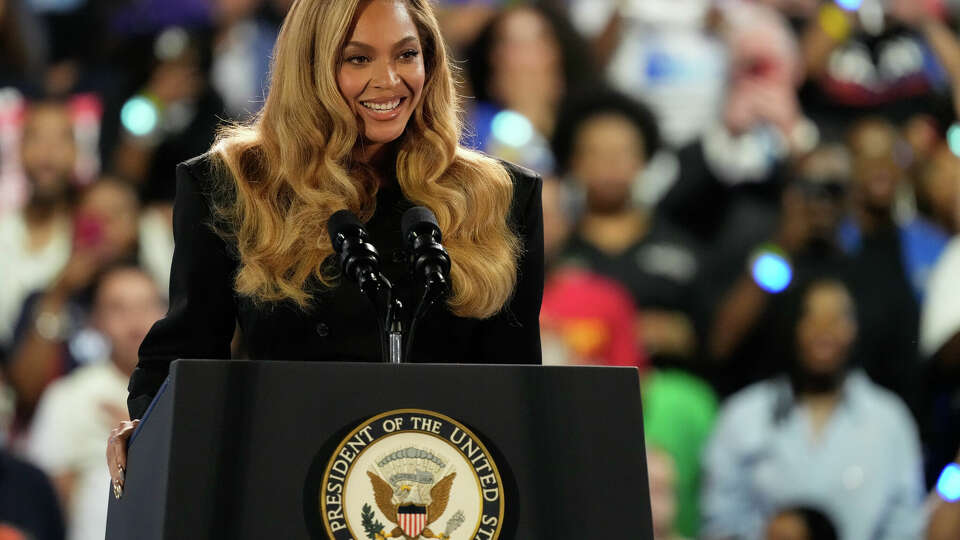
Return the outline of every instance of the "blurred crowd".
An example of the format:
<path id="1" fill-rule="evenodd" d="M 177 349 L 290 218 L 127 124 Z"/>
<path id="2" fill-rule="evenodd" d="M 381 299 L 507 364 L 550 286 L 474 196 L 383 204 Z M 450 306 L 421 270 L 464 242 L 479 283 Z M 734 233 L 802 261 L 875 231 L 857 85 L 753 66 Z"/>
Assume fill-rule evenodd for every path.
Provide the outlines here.
<path id="1" fill-rule="evenodd" d="M 960 454 L 960 45 L 960 2 L 945 0 L 437 0 L 438 15 L 460 72 L 465 145 L 523 165 L 542 174 L 547 280 L 541 317 L 544 363 L 636 366 L 640 372 L 655 539 L 958 539 L 960 531 Z M 103 538 L 109 479 L 103 459 L 109 429 L 126 416 L 126 384 L 144 334 L 164 312 L 173 244 L 174 164 L 207 151 L 219 124 L 255 116 L 266 90 L 271 48 L 291 0 L 0 0 L 0 538 Z"/>

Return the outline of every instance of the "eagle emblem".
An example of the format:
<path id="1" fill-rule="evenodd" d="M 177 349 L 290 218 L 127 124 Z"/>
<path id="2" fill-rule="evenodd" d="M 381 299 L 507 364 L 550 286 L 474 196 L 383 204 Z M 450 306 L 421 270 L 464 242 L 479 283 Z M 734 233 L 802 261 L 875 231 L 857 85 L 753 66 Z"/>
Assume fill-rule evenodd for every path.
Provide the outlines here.
<path id="1" fill-rule="evenodd" d="M 436 538 L 448 540 L 451 534 L 464 520 L 462 512 L 457 512 L 447 523 L 444 532 L 436 533 L 429 528 L 447 509 L 451 491 L 456 475 L 446 460 L 425 449 L 409 447 L 394 451 L 379 458 L 367 473 L 372 485 L 375 501 L 382 515 L 395 526 L 389 533 L 384 528 L 374 532 L 373 539 L 378 540 L 397 538 L 411 540 Z"/>

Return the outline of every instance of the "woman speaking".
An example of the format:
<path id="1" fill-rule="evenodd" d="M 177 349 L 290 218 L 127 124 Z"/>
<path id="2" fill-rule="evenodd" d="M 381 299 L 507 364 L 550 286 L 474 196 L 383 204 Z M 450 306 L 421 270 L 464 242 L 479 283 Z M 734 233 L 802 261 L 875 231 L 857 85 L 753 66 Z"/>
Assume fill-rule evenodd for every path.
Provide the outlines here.
<path id="1" fill-rule="evenodd" d="M 208 153 L 178 166 L 174 222 L 176 245 L 171 276 L 169 313 L 153 326 L 140 348 L 139 364 L 130 379 L 128 404 L 131 419 L 114 429 L 106 454 L 117 497 L 122 493 L 127 438 L 159 389 L 173 360 L 227 358 L 237 324 L 250 359 L 376 361 L 381 358 L 375 309 L 356 287 L 340 280 L 326 222 L 337 210 L 348 209 L 365 222 L 370 239 L 381 253 L 381 268 L 401 297 L 412 294 L 413 280 L 406 268 L 399 222 L 405 210 L 417 204 L 433 210 L 451 261 L 449 295 L 420 322 L 410 355 L 413 362 L 464 363 L 540 363 L 539 318 L 543 282 L 542 220 L 539 177 L 530 172 L 460 147 L 459 109 L 451 68 L 429 0 L 296 0 L 287 15 L 275 47 L 269 93 L 260 114 L 248 125 L 225 127 Z"/>

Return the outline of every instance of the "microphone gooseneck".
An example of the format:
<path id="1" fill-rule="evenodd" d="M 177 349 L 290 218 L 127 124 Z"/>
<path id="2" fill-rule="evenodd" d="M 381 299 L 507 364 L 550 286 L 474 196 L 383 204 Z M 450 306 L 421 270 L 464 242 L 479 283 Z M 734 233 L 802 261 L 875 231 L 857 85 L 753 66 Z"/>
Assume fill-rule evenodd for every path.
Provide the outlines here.
<path id="1" fill-rule="evenodd" d="M 402 216 L 401 227 L 403 237 L 408 255 L 408 266 L 413 277 L 420 287 L 422 292 L 410 322 L 406 343 L 405 356 L 409 358 L 411 354 L 413 339 L 417 325 L 436 302 L 446 297 L 450 288 L 450 280 L 449 276 L 451 265 L 450 257 L 442 244 L 442 233 L 433 212 L 425 207 L 419 206 L 408 209 Z"/>
<path id="2" fill-rule="evenodd" d="M 369 236 L 362 222 L 350 210 L 340 210 L 329 217 L 327 227 L 333 249 L 338 254 L 340 271 L 351 281 L 357 284 L 362 293 L 372 302 L 376 310 L 380 339 L 381 356 L 385 362 L 399 362 L 399 354 L 391 349 L 399 347 L 393 334 L 403 332 L 396 325 L 402 307 L 399 301 L 393 298 L 391 282 L 380 272 L 380 261 L 379 254 L 373 244 L 368 241 Z M 388 339 L 388 329 L 391 335 Z"/>

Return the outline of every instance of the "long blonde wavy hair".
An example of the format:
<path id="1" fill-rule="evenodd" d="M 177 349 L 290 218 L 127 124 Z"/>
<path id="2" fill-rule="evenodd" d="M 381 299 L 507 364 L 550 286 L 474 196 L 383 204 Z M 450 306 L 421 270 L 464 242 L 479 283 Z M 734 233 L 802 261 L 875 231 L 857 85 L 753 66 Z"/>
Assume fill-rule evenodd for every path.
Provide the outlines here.
<path id="1" fill-rule="evenodd" d="M 333 286 L 336 276 L 325 262 L 333 252 L 325 224 L 332 213 L 346 207 L 366 222 L 374 214 L 378 184 L 370 170 L 356 159 L 356 150 L 362 142 L 363 125 L 340 92 L 336 80 L 342 52 L 363 0 L 296 0 L 288 13 L 275 46 L 269 92 L 261 112 L 248 124 L 223 127 L 213 147 L 214 163 L 230 172 L 214 176 L 228 179 L 229 197 L 213 210 L 227 226 L 219 231 L 237 246 L 240 262 L 234 285 L 237 292 L 258 301 L 292 300 L 303 308 L 311 302 L 308 281 L 314 276 L 325 286 Z M 427 206 L 435 213 L 452 261 L 451 276 L 452 288 L 447 303 L 452 312 L 463 317 L 486 318 L 500 310 L 509 299 L 516 282 L 520 243 L 507 222 L 513 195 L 512 179 L 502 165 L 489 157 L 460 147 L 459 104 L 452 71 L 436 19 L 428 0 L 404 0 L 420 34 L 426 74 L 422 97 L 397 145 L 396 177 L 404 195 L 415 204 Z"/>

